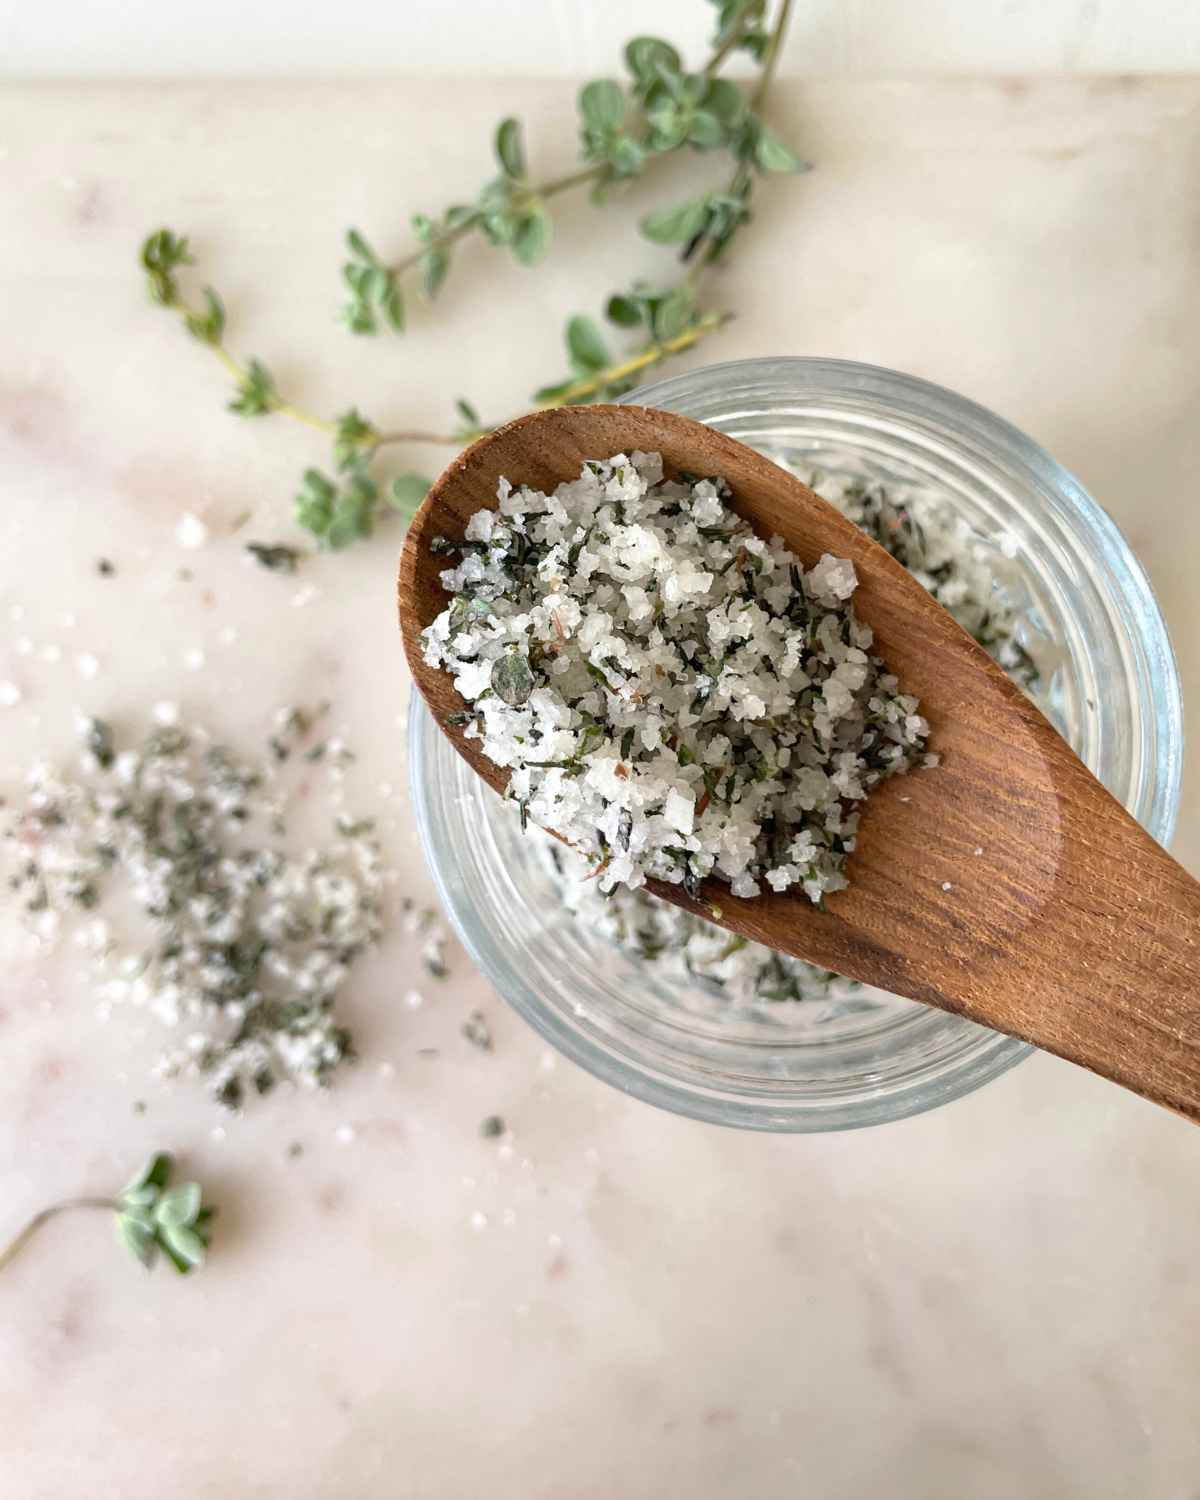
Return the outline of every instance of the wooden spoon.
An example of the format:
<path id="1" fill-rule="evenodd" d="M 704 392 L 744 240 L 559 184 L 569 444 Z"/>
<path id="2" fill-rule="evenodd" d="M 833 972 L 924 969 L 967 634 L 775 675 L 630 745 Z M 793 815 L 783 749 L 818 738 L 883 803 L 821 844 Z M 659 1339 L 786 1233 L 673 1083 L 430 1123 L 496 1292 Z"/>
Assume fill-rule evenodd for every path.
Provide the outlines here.
<path id="1" fill-rule="evenodd" d="M 750 939 L 876 986 L 957 1013 L 1067 1058 L 1194 1119 L 1200 1119 L 1200 885 L 1163 851 L 1090 773 L 1044 717 L 962 628 L 885 550 L 783 469 L 722 433 L 669 412 L 630 406 L 584 406 L 532 413 L 479 440 L 453 461 L 431 490 L 411 525 L 399 566 L 399 619 L 412 675 L 439 725 L 475 771 L 499 792 L 508 777 L 447 719 L 465 706 L 445 672 L 425 665 L 418 636 L 448 602 L 438 577 L 448 563 L 428 546 L 437 534 L 460 540 L 471 514 L 495 506 L 499 478 L 548 490 L 578 475 L 583 461 L 636 450 L 661 452 L 667 472 L 726 477 L 738 512 L 764 538 L 777 533 L 808 568 L 825 552 L 852 560 L 858 573 L 855 610 L 875 631 L 876 647 L 928 718 L 941 766 L 890 779 L 871 793 L 848 869 L 850 888 L 829 898 L 825 912 L 792 892 L 736 900 L 722 882 L 707 881 L 697 901 L 676 885 L 650 882 L 652 893 Z"/>

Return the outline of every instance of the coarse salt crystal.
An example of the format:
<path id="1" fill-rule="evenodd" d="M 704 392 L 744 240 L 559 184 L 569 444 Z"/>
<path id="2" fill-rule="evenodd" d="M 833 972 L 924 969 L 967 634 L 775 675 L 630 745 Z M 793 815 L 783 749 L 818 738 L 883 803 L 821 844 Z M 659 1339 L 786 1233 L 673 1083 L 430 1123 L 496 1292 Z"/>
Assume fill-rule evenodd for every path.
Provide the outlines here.
<path id="1" fill-rule="evenodd" d="M 175 530 L 175 541 L 180 547 L 191 550 L 197 549 L 205 545 L 209 538 L 209 530 L 206 524 L 192 512 L 185 512 L 178 521 Z"/>
<path id="2" fill-rule="evenodd" d="M 19 686 L 11 680 L 2 680 L 0 684 L 0 706 L 11 707 L 16 705 L 22 700 L 23 694 Z"/>

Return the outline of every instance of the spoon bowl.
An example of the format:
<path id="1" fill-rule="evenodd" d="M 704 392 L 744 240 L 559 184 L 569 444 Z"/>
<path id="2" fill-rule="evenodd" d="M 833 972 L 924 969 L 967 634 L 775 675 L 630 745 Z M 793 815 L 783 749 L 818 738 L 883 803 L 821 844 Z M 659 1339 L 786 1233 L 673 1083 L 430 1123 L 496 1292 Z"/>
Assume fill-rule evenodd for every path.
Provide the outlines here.
<path id="1" fill-rule="evenodd" d="M 1197 1002 L 1200 887 L 1146 835 L 1085 768 L 1052 726 L 963 629 L 887 552 L 787 472 L 733 439 L 677 414 L 645 408 L 595 406 L 533 413 L 480 440 L 453 462 L 431 490 L 410 528 L 400 567 L 400 619 L 412 675 L 441 727 L 476 772 L 501 792 L 507 776 L 448 718 L 465 707 L 447 674 L 424 663 L 419 635 L 448 602 L 439 580 L 445 561 L 429 549 L 435 535 L 460 539 L 473 512 L 494 506 L 501 477 L 546 490 L 577 476 L 583 461 L 638 449 L 662 453 L 666 473 L 724 477 L 733 489 L 733 507 L 762 536 L 778 535 L 808 568 L 826 552 L 852 560 L 858 573 L 855 612 L 874 629 L 877 649 L 908 690 L 919 697 L 941 765 L 882 782 L 866 802 L 845 890 L 829 897 L 824 911 L 792 892 L 739 901 L 721 881 L 706 881 L 697 900 L 675 885 L 651 881 L 653 893 L 750 939 L 882 988 L 959 1013 L 1070 1058 L 1193 1117 L 1200 1116 L 1200 1006 Z"/>

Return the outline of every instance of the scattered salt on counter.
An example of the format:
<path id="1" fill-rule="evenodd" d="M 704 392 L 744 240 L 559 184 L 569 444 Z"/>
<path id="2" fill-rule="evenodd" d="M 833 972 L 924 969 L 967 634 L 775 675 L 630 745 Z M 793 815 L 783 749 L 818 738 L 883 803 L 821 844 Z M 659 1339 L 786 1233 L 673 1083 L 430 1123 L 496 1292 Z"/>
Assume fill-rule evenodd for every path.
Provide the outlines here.
<path id="1" fill-rule="evenodd" d="M 191 512 L 185 512 L 178 521 L 175 530 L 175 540 L 180 547 L 190 550 L 198 549 L 206 544 L 209 538 L 209 529 L 201 519 Z"/>

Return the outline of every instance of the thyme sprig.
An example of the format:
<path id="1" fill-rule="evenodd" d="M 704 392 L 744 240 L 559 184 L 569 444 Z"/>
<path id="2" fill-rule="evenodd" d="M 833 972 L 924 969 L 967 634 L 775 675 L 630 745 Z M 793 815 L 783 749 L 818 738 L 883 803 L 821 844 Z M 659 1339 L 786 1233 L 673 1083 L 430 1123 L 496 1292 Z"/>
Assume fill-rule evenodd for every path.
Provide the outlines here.
<path id="1" fill-rule="evenodd" d="M 430 482 L 421 473 L 404 469 L 383 482 L 376 461 L 381 450 L 403 444 L 460 447 L 491 430 L 471 404 L 461 397 L 457 403 L 458 422 L 446 432 L 382 428 L 353 407 L 330 420 L 310 412 L 284 398 L 269 368 L 256 357 L 243 362 L 227 347 L 225 305 L 212 286 L 202 288 L 203 305 L 188 301 L 180 286 L 179 269 L 194 264 L 187 237 L 162 227 L 144 242 L 141 259 L 153 300 L 180 316 L 188 335 L 210 348 L 233 378 L 235 389 L 228 409 L 246 419 L 279 414 L 319 431 L 332 441 L 332 470 L 307 467 L 294 502 L 295 520 L 325 548 L 338 549 L 370 535 L 384 512 L 398 512 L 406 523 L 422 500 Z M 592 319 L 574 316 L 567 325 L 566 341 L 572 372 L 567 379 L 535 391 L 531 404 L 543 407 L 611 399 L 632 388 L 641 374 L 691 347 L 729 321 L 729 313 L 700 311 L 691 295 L 638 289 L 609 298 L 608 315 L 619 327 L 641 326 L 646 336 L 630 354 L 612 355 Z"/>
<path id="2" fill-rule="evenodd" d="M 214 1207 L 203 1203 L 201 1185 L 192 1181 L 169 1185 L 174 1164 L 169 1152 L 155 1152 L 129 1184 L 114 1198 L 86 1196 L 62 1200 L 36 1213 L 0 1253 L 0 1272 L 8 1266 L 46 1223 L 59 1215 L 79 1209 L 99 1209 L 114 1213 L 117 1237 L 142 1265 L 149 1269 L 161 1253 L 183 1275 L 202 1265 L 210 1243 Z"/>
<path id="3" fill-rule="evenodd" d="M 406 318 L 400 278 L 419 268 L 426 296 L 435 297 L 448 271 L 452 247 L 475 232 L 531 265 L 547 251 L 551 231 L 544 200 L 588 182 L 600 196 L 622 179 L 640 174 L 650 162 L 685 149 L 730 155 L 734 166 L 727 184 L 646 215 L 641 232 L 655 244 L 677 246 L 684 271 L 677 282 L 656 288 L 642 282 L 608 297 L 605 312 L 614 327 L 638 335 L 631 348 L 615 352 L 593 318 L 575 314 L 566 324 L 567 375 L 534 391 L 530 404 L 539 407 L 617 399 L 637 384 L 647 371 L 690 349 L 729 322 L 731 312 L 703 305 L 701 280 L 749 220 L 754 185 L 765 174 L 802 171 L 806 165 L 764 125 L 762 110 L 792 6 L 783 0 L 768 31 L 766 0 L 713 0 L 718 12 L 712 53 L 701 71 L 688 73 L 672 44 L 654 37 L 637 37 L 625 47 L 626 84 L 600 78 L 584 86 L 579 97 L 581 168 L 531 188 L 519 121 L 502 120 L 493 142 L 500 171 L 471 205 L 453 205 L 438 217 L 414 217 L 418 248 L 394 263 L 383 260 L 358 229 L 348 232 L 351 259 L 342 271 L 351 295 L 344 319 L 354 331 L 371 332 L 383 324 L 402 329 Z M 429 486 L 417 470 L 385 473 L 380 455 L 399 446 L 462 446 L 493 429 L 467 400 L 457 400 L 457 420 L 444 430 L 382 425 L 353 406 L 331 417 L 310 412 L 287 397 L 262 359 L 240 357 L 229 348 L 225 304 L 211 285 L 190 298 L 181 287 L 181 271 L 194 263 L 186 237 L 162 227 L 145 240 L 140 257 L 152 300 L 180 317 L 187 334 L 210 349 L 235 383 L 229 409 L 246 420 L 279 414 L 321 433 L 331 444 L 331 464 L 306 468 L 294 504 L 295 519 L 325 549 L 338 549 L 369 535 L 389 512 L 409 520 Z M 716 72 L 725 59 L 739 47 L 761 61 L 762 73 L 749 95 Z"/>
<path id="4" fill-rule="evenodd" d="M 594 202 L 603 203 L 612 187 L 639 176 L 662 159 L 682 151 L 711 152 L 735 146 L 744 105 L 736 85 L 714 76 L 731 53 L 742 47 L 756 57 L 773 56 L 763 24 L 766 0 L 715 0 L 718 14 L 712 53 L 700 69 L 689 73 L 677 48 L 661 38 L 640 35 L 626 45 L 623 56 L 628 78 L 624 83 L 601 77 L 584 85 L 578 96 L 580 167 L 537 183 L 531 180 L 520 120 L 512 116 L 501 121 L 492 142 L 499 174 L 486 182 L 472 202 L 452 204 L 437 216 L 418 212 L 410 222 L 418 245 L 391 263 L 378 254 L 357 227 L 346 232 L 350 259 L 341 268 L 350 295 L 341 316 L 353 333 L 370 334 L 385 326 L 402 333 L 406 325 L 403 279 L 418 272 L 425 297 L 433 301 L 444 283 L 456 248 L 469 237 L 481 236 L 494 247 L 506 249 L 524 266 L 536 265 L 549 251 L 553 231 L 548 202 L 559 195 L 588 186 Z"/>

